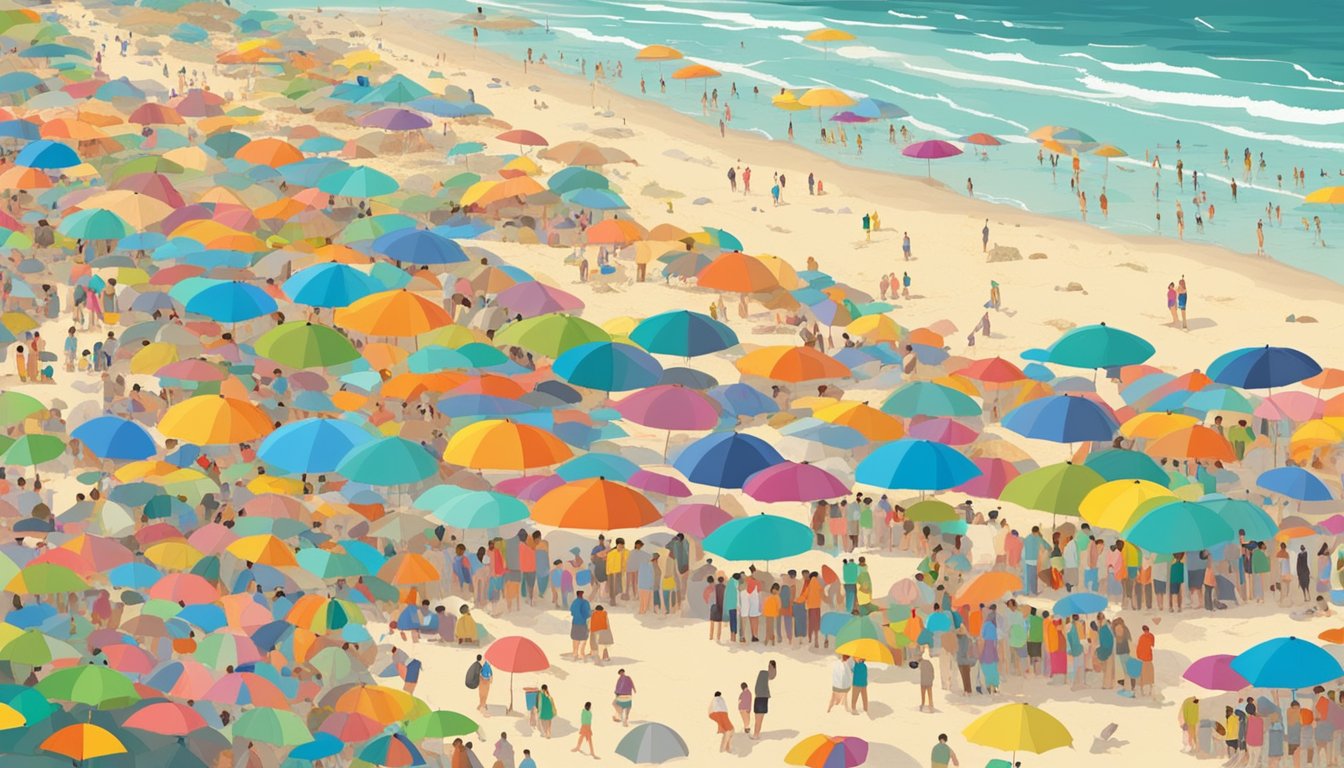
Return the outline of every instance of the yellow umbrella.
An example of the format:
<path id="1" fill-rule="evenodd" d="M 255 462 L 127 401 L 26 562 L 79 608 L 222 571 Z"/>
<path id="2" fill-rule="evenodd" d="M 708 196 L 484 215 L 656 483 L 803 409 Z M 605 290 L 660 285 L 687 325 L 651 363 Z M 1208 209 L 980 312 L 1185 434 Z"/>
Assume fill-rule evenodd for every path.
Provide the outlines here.
<path id="1" fill-rule="evenodd" d="M 179 467 L 160 460 L 141 460 L 128 463 L 117 469 L 112 475 L 120 482 L 127 483 L 153 476 L 162 476 L 176 471 Z"/>
<path id="2" fill-rule="evenodd" d="M 1123 150 L 1113 145 L 1106 144 L 1093 150 L 1093 154 L 1103 157 L 1106 161 L 1104 175 L 1104 181 L 1108 177 L 1109 167 L 1109 160 L 1112 158 L 1126 157 L 1127 153 Z"/>
<path id="3" fill-rule="evenodd" d="M 793 91 L 787 90 L 781 90 L 781 92 L 772 98 L 771 102 L 774 107 L 787 111 L 802 111 L 808 109 L 808 107 L 799 103 L 798 98 L 798 94 Z"/>
<path id="4" fill-rule="evenodd" d="M 782 288 L 791 291 L 803 287 L 804 283 L 798 276 L 793 266 L 780 257 L 768 254 L 759 254 L 755 256 L 774 275 Z"/>
<path id="5" fill-rule="evenodd" d="M 853 336 L 859 336 L 871 342 L 894 342 L 900 339 L 901 330 L 897 323 L 889 316 L 884 314 L 871 314 L 862 316 L 850 322 L 845 328 L 845 332 Z"/>
<path id="6" fill-rule="evenodd" d="M 1169 488 L 1149 481 L 1124 479 L 1105 483 L 1091 490 L 1079 504 L 1079 514 L 1092 525 L 1118 531 L 1125 530 L 1135 513 L 1144 503 L 1153 499 L 1174 496 Z"/>
<path id="7" fill-rule="evenodd" d="M 193 568 L 205 555 L 183 540 L 166 540 L 155 543 L 144 550 L 145 559 L 156 565 L 169 570 L 186 571 Z"/>
<path id="8" fill-rule="evenodd" d="M 81 208 L 103 208 L 116 214 L 122 218 L 136 230 L 147 230 L 160 222 L 175 209 L 166 203 L 152 196 L 128 190 L 111 190 L 91 196 L 81 203 Z"/>
<path id="9" fill-rule="evenodd" d="M 900 439 L 905 433 L 902 422 L 897 418 L 872 407 L 866 403 L 848 401 L 838 403 L 816 410 L 813 414 L 816 418 L 830 423 L 849 427 L 857 431 L 870 441 L 888 441 Z"/>
<path id="10" fill-rule="evenodd" d="M 1171 433 L 1200 423 L 1198 419 L 1190 415 L 1167 412 L 1147 412 L 1136 415 L 1120 426 L 1120 432 L 1124 437 L 1132 439 L 1138 438 L 1149 439 L 1161 438 Z"/>
<path id="11" fill-rule="evenodd" d="M 278 567 L 287 567 L 297 565 L 292 548 L 272 534 L 259 534 L 239 538 L 229 544 L 226 549 L 231 554 L 244 561 Z"/>
<path id="12" fill-rule="evenodd" d="M 693 64 L 681 68 L 672 74 L 672 79 L 687 81 L 695 79 L 700 79 L 707 80 L 711 78 L 719 77 L 722 74 L 717 70 L 708 66 L 700 64 Z M 707 81 L 704 88 L 707 94 Z"/>
<path id="13" fill-rule="evenodd" d="M 870 662 L 891 665 L 896 663 L 891 648 L 884 643 L 873 638 L 858 638 L 844 643 L 836 647 L 835 652 L 841 655 L 845 655 Z"/>
<path id="14" fill-rule="evenodd" d="M 170 407 L 159 420 L 158 429 L 166 437 L 174 438 L 197 445 L 233 445 L 258 439 L 273 431 L 272 422 L 263 410 L 251 402 L 218 395 L 203 395 L 190 398 Z"/>
<path id="15" fill-rule="evenodd" d="M 40 743 L 40 749 L 62 755 L 78 763 L 95 758 L 126 753 L 126 748 L 119 739 L 106 729 L 90 723 L 78 723 L 57 730 Z"/>
<path id="16" fill-rule="evenodd" d="M 166 342 L 153 342 L 142 347 L 132 356 L 130 366 L 132 374 L 152 375 L 169 364 L 176 362 L 180 359 L 176 345 Z"/>
<path id="17" fill-rule="evenodd" d="M 821 123 L 821 108 L 841 108 L 856 105 L 856 100 L 838 89 L 830 88 L 811 88 L 798 99 L 799 104 L 805 107 L 817 109 L 818 122 Z"/>
<path id="18" fill-rule="evenodd" d="M 7 704 L 0 703 L 0 731 L 9 730 L 22 727 L 27 723 L 26 718 L 23 714 L 11 706 Z"/>
<path id="19" fill-rule="evenodd" d="M 347 307 L 336 309 L 335 320 L 338 325 L 372 336 L 410 337 L 423 334 L 451 323 L 451 317 L 440 305 L 406 290 L 395 290 L 376 293 L 365 297 Z"/>
<path id="20" fill-rule="evenodd" d="M 14 335 L 19 336 L 28 331 L 38 328 L 38 323 L 26 314 L 18 311 L 9 311 L 0 316 L 0 323 Z"/>
<path id="21" fill-rule="evenodd" d="M 1303 448 L 1316 448 L 1334 445 L 1344 441 L 1344 433 L 1336 426 L 1330 422 L 1339 420 L 1338 419 L 1314 419 L 1304 423 L 1293 432 L 1290 442 L 1293 446 Z"/>
<path id="22" fill-rule="evenodd" d="M 1045 711 L 1025 703 L 1014 703 L 1001 706 L 979 717 L 964 729 L 963 736 L 972 743 L 1011 753 L 1015 756 L 1018 751 L 1040 754 L 1054 749 L 1072 746 L 1072 738 L 1067 728 L 1054 717 Z"/>
<path id="23" fill-rule="evenodd" d="M 469 343 L 489 341 L 480 331 L 459 325 L 447 325 L 429 332 L 419 337 L 418 343 L 422 348 L 426 346 L 442 346 L 457 349 Z"/>
<path id="24" fill-rule="evenodd" d="M 515 157 L 515 158 L 502 166 L 501 171 L 516 171 L 530 176 L 541 172 L 540 168 L 536 162 L 526 155 Z"/>
<path id="25" fill-rule="evenodd" d="M 682 52 L 675 48 L 668 46 L 667 45 L 647 45 L 635 54 L 635 59 L 645 61 L 667 61 L 680 59 L 684 58 Z"/>
<path id="26" fill-rule="evenodd" d="M 447 444 L 443 456 L 444 462 L 474 469 L 482 469 L 524 471 L 528 469 L 558 464 L 572 457 L 570 448 L 551 433 L 538 427 L 506 420 L 490 419 L 471 424 L 455 433 Z"/>
<path id="27" fill-rule="evenodd" d="M 1320 203 L 1337 205 L 1344 204 L 1344 186 L 1332 186 L 1318 189 L 1308 194 L 1304 200 L 1308 203 Z"/>
<path id="28" fill-rule="evenodd" d="M 819 42 L 823 44 L 824 59 L 828 54 L 828 44 L 832 42 L 842 42 L 855 40 L 855 36 L 847 31 L 829 28 L 823 28 L 807 34 L 804 38 L 805 41 L 814 42 Z"/>

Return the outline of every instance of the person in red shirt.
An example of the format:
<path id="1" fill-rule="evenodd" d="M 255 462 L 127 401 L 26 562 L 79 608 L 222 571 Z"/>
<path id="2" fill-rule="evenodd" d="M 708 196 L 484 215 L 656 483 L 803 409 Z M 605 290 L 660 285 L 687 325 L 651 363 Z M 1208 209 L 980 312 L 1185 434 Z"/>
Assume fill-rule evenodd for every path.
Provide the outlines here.
<path id="1" fill-rule="evenodd" d="M 1148 626 L 1144 625 L 1137 643 L 1134 656 L 1141 664 L 1141 670 L 1138 685 L 1138 692 L 1152 694 L 1155 674 L 1153 661 L 1154 655 L 1155 638 Z"/>

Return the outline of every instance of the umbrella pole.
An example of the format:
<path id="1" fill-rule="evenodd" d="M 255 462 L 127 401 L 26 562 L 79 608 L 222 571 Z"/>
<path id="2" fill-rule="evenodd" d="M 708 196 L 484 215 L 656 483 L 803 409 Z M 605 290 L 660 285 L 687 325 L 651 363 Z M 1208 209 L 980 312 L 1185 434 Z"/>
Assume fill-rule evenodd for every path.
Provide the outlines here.
<path id="1" fill-rule="evenodd" d="M 670 443 L 671 430 L 669 429 L 666 434 L 665 443 L 663 454 L 664 461 L 667 459 Z"/>
<path id="2" fill-rule="evenodd" d="M 509 705 L 507 713 L 512 713 L 514 704 L 514 690 L 513 686 L 514 678 L 514 673 L 510 671 L 510 696 Z"/>

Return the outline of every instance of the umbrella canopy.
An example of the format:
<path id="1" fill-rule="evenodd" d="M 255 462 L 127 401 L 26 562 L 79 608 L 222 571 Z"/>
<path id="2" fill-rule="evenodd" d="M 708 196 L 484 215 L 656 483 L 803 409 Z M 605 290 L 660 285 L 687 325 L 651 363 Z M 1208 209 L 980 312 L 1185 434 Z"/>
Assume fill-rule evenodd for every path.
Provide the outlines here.
<path id="1" fill-rule="evenodd" d="M 1026 752 L 1042 754 L 1050 750 L 1072 746 L 1072 736 L 1061 722 L 1045 711 L 1025 703 L 1014 703 L 1001 706 L 977 718 L 963 730 L 963 734 L 969 742 L 1005 752 Z"/>
<path id="2" fill-rule="evenodd" d="M 1190 664 L 1182 674 L 1182 678 L 1207 690 L 1234 692 L 1250 687 L 1250 683 L 1231 667 L 1235 656 L 1224 654 L 1216 654 L 1201 658 Z"/>
<path id="3" fill-rule="evenodd" d="M 1304 468 L 1295 466 L 1273 468 L 1263 473 L 1256 479 L 1256 485 L 1265 490 L 1294 500 L 1311 502 L 1328 501 L 1334 498 L 1332 493 L 1322 480 Z"/>
<path id="4" fill-rule="evenodd" d="M 455 433 L 449 441 L 442 457 L 445 462 L 468 468 L 519 471 L 557 464 L 573 457 L 570 449 L 553 434 L 538 427 L 506 420 L 488 419 L 471 424 Z"/>
<path id="5" fill-rule="evenodd" d="M 1264 346 L 1239 349 L 1223 354 L 1208 366 L 1207 373 L 1217 383 L 1249 389 L 1265 389 L 1285 386 L 1304 380 L 1321 373 L 1322 369 L 1318 363 L 1306 354 L 1292 348 Z"/>
<path id="6" fill-rule="evenodd" d="M 903 439 L 881 445 L 857 465 L 855 477 L 859 483 L 881 488 L 929 491 L 942 490 L 960 485 L 980 475 L 980 469 L 962 454 L 949 446 L 930 441 L 914 439 Z"/>
<path id="7" fill-rule="evenodd" d="M 806 463 L 783 462 L 761 470 L 750 476 L 742 486 L 742 491 L 755 500 L 766 502 L 810 502 L 825 499 L 837 499 L 848 495 L 849 488 L 831 473 L 820 467 Z"/>
<path id="8" fill-rule="evenodd" d="M 258 451 L 258 458 L 288 472 L 303 473 L 318 473 L 334 471 L 353 448 L 371 439 L 369 434 L 350 422 L 338 419 L 312 418 L 287 423 L 265 437 Z"/>
<path id="9" fill-rule="evenodd" d="M 632 341 L 650 352 L 686 358 L 722 351 L 738 344 L 738 337 L 727 325 L 706 315 L 686 310 L 678 310 L 648 317 L 637 325 L 631 332 L 629 336 Z"/>
<path id="10" fill-rule="evenodd" d="M 491 643 L 484 653 L 485 660 L 497 669 L 512 673 L 522 673 L 543 671 L 549 668 L 549 661 L 540 647 L 530 639 L 520 636 L 509 636 L 500 638 Z"/>
<path id="11" fill-rule="evenodd" d="M 1090 492 L 1105 482 L 1102 476 L 1088 467 L 1067 462 L 1037 469 L 1020 475 L 1007 483 L 999 497 L 1003 501 L 1019 504 L 1024 507 L 1056 514 L 1076 515 L 1082 502 Z"/>
<path id="12" fill-rule="evenodd" d="M 736 360 L 736 366 L 743 374 L 763 377 L 771 380 L 795 383 L 807 381 L 826 380 L 846 378 L 853 374 L 848 367 L 836 360 L 810 347 L 771 346 L 755 350 Z"/>
<path id="13" fill-rule="evenodd" d="M 1043 361 L 1071 367 L 1097 369 L 1142 364 L 1155 353 L 1155 348 L 1149 342 L 1134 334 L 1102 324 L 1083 326 L 1069 330 L 1046 349 Z"/>
<path id="14" fill-rule="evenodd" d="M 678 385 L 657 385 L 634 393 L 613 404 L 622 417 L 637 424 L 658 429 L 675 430 L 710 430 L 719 422 L 719 410 L 714 400 L 701 392 Z"/>
<path id="15" fill-rule="evenodd" d="M 1147 507 L 1142 513 L 1122 534 L 1125 540 L 1144 550 L 1160 554 L 1169 554 L 1210 548 L 1236 539 L 1236 531 L 1213 510 L 1198 503 L 1176 500 Z"/>
<path id="16" fill-rule="evenodd" d="M 897 389 L 881 404 L 881 410 L 887 413 L 908 418 L 917 416 L 940 417 L 964 417 L 981 415 L 981 406 L 963 392 L 932 382 L 908 382 Z"/>
<path id="17" fill-rule="evenodd" d="M 760 471 L 783 461 L 783 457 L 768 443 L 751 435 L 735 432 L 708 435 L 686 447 L 675 459 L 674 467 L 692 482 L 719 488 L 741 488 L 749 477 Z"/>
<path id="18" fill-rule="evenodd" d="M 733 561 L 765 561 L 782 559 L 810 551 L 813 539 L 811 529 L 801 523 L 782 517 L 762 513 L 757 515 L 732 519 L 717 528 L 704 539 L 703 546 L 706 551 Z"/>
<path id="19" fill-rule="evenodd" d="M 1319 684 L 1328 683 L 1344 676 L 1344 670 L 1332 655 L 1314 643 L 1294 637 L 1280 637 L 1260 643 L 1236 656 L 1230 663 L 1230 668 L 1254 687 L 1292 690 L 1307 689 Z"/>
<path id="20" fill-rule="evenodd" d="M 609 392 L 640 389 L 658 384 L 663 372 L 662 366 L 648 353 L 633 345 L 607 341 L 595 341 L 570 348 L 557 358 L 551 368 L 554 373 L 573 385 Z"/>
<path id="21" fill-rule="evenodd" d="M 272 431 L 272 421 L 258 406 L 248 401 L 217 395 L 200 395 L 180 402 L 170 407 L 159 420 L 158 429 L 165 436 L 197 445 L 234 445 L 259 439 Z"/>
<path id="22" fill-rule="evenodd" d="M 658 764 L 689 756 L 689 749 L 680 735 L 667 726 L 656 722 L 648 722 L 637 725 L 622 737 L 615 750 L 617 754 L 636 764 Z"/>
<path id="23" fill-rule="evenodd" d="M 513 524 L 528 519 L 530 513 L 526 505 L 515 497 L 493 491 L 459 491 L 431 509 L 431 514 L 446 525 L 463 529 L 491 529 Z"/>
<path id="24" fill-rule="evenodd" d="M 59 754 L 78 762 L 127 752 L 125 745 L 109 731 L 99 726 L 89 723 L 77 723 L 57 730 L 41 742 L 40 749 Z"/>
<path id="25" fill-rule="evenodd" d="M 1087 398 L 1067 395 L 1056 395 L 1031 400 L 1004 415 L 1002 423 L 1005 428 L 1027 437 L 1063 443 L 1090 441 L 1109 441 L 1119 426 L 1105 407 Z"/>
<path id="26" fill-rule="evenodd" d="M 607 531 L 615 529 L 636 528 L 655 522 L 661 517 L 658 511 L 646 497 L 631 487 L 599 477 L 582 479 L 562 485 L 549 491 L 534 504 L 531 515 L 534 522 L 559 528 Z"/>

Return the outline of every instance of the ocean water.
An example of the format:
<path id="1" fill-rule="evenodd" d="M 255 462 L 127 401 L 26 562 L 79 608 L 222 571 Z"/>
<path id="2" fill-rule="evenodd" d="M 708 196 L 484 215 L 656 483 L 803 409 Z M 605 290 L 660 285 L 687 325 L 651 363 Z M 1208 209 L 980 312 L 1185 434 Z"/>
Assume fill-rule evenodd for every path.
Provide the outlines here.
<path id="1" fill-rule="evenodd" d="M 764 0 L 514 0 L 432 3 L 428 0 L 389 0 L 391 5 L 432 7 L 462 14 L 484 5 L 487 15 L 527 16 L 541 26 L 517 34 L 482 30 L 482 44 L 521 57 L 529 46 L 555 67 L 578 72 L 580 61 L 624 64 L 623 78 L 607 77 L 607 85 L 638 96 L 643 76 L 650 98 L 716 125 L 721 113 L 701 114 L 701 80 L 688 85 L 669 78 L 678 63 L 634 62 L 633 52 L 650 43 L 668 44 L 724 74 L 707 82 L 724 103 L 735 84 L 730 127 L 784 140 L 791 119 L 798 144 L 856 165 L 924 176 L 926 162 L 904 158 L 887 140 L 887 122 L 846 126 L 850 146 L 821 145 L 816 111 L 785 113 L 769 104 L 781 87 L 827 86 L 896 103 L 911 114 L 902 120 L 917 140 L 989 133 L 1004 141 L 983 159 L 969 153 L 932 163 L 932 175 L 960 192 L 972 177 L 977 197 L 1071 220 L 1080 217 L 1077 193 L 1070 188 L 1070 157 L 1060 157 L 1058 173 L 1037 160 L 1038 145 L 1025 134 L 1044 125 L 1071 126 L 1130 154 L 1109 162 L 1084 152 L 1080 185 L 1088 197 L 1088 223 L 1129 233 L 1158 233 L 1176 236 L 1176 201 L 1184 206 L 1187 241 L 1215 243 L 1254 254 L 1256 221 L 1264 218 L 1267 252 L 1274 258 L 1344 283 L 1344 206 L 1305 205 L 1304 195 L 1322 186 L 1344 185 L 1344 95 L 1344 10 L 1336 3 L 1137 1 L 1091 5 L 1053 0 L 983 0 L 979 2 L 768 2 Z M 847 30 L 857 39 L 825 46 L 803 40 L 807 32 L 824 27 Z M 1193 171 L 1199 172 L 1205 232 L 1196 232 Z M 1301 221 L 1320 215 L 1327 247 L 1318 246 Z M 1104 185 L 1111 213 L 1103 220 L 1096 201 Z M 469 41 L 470 28 L 454 27 L 439 32 Z M 1253 155 L 1253 174 L 1245 176 L 1241 157 L 1248 148 Z M 368 0 L 342 0 L 322 5 L 371 7 Z M 1293 185 L 1292 168 L 1306 168 L 1306 185 Z M 864 156 L 854 152 L 854 133 L 864 135 Z M 1184 184 L 1177 183 L 1176 161 L 1184 163 Z M 1238 179 L 1238 200 L 1233 202 L 1229 180 Z M 659 74 L 668 77 L 666 94 L 659 94 Z M 1278 207 L 1281 217 L 1267 215 L 1266 205 Z"/>

